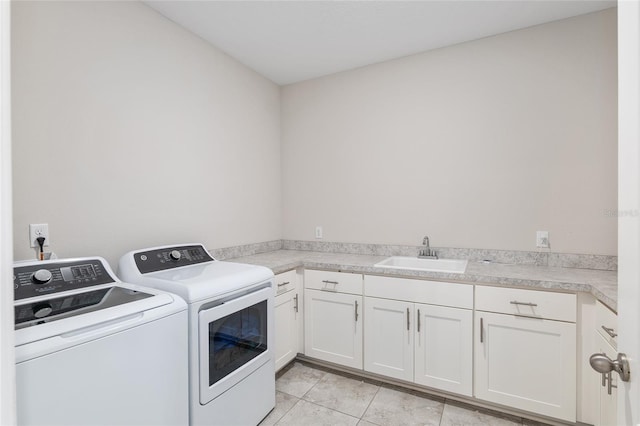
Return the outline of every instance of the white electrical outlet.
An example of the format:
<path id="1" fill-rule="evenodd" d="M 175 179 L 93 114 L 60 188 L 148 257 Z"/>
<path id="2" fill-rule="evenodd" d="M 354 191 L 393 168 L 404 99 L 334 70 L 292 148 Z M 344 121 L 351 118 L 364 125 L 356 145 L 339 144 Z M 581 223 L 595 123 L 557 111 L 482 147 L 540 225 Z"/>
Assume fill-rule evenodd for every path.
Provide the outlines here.
<path id="1" fill-rule="evenodd" d="M 48 224 L 29 224 L 29 233 L 30 247 L 39 247 L 39 246 L 36 240 L 39 237 L 45 237 L 44 246 L 49 246 L 50 244 L 49 231 Z"/>
<path id="2" fill-rule="evenodd" d="M 536 246 L 539 248 L 548 248 L 550 247 L 549 238 L 549 232 L 547 231 L 537 231 L 536 234 Z"/>
<path id="3" fill-rule="evenodd" d="M 316 226 L 315 231 L 315 238 L 318 239 L 322 239 L 323 237 L 323 231 L 322 226 Z"/>

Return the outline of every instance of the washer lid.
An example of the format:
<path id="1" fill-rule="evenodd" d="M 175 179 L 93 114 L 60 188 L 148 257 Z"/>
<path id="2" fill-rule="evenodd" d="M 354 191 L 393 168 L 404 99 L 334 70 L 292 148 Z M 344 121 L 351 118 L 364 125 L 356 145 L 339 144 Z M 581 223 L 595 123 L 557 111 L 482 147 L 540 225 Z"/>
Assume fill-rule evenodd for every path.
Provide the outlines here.
<path id="1" fill-rule="evenodd" d="M 153 294 L 117 286 L 101 286 L 97 288 L 91 288 L 87 291 L 79 292 L 70 292 L 43 300 L 42 298 L 26 303 L 16 304 L 14 308 L 15 329 L 28 327 L 72 317 L 148 298 L 153 297 Z M 163 305 L 168 302 L 156 299 L 155 304 Z"/>
<path id="2" fill-rule="evenodd" d="M 270 269 L 262 266 L 220 261 L 215 261 L 136 276 L 126 276 L 127 281 L 149 286 L 170 292 L 179 295 L 189 303 L 218 296 L 252 286 L 259 283 L 272 279 L 274 275 Z"/>
<path id="3" fill-rule="evenodd" d="M 152 296 L 108 307 L 100 305 L 101 307 L 88 311 L 50 321 L 46 319 L 39 323 L 29 327 L 17 328 L 14 335 L 16 347 L 22 345 L 51 338 L 57 336 L 63 339 L 77 341 L 101 334 L 107 334 L 128 327 L 132 327 L 159 319 L 186 310 L 186 303 L 179 297 L 154 289 L 145 289 L 139 286 L 122 283 L 119 287 L 123 290 L 134 290 L 143 292 Z M 29 300 L 16 305 L 16 308 L 41 301 L 40 298 Z M 68 295 L 82 292 L 75 292 L 55 295 L 62 298 Z M 99 291 L 100 287 L 96 287 L 91 289 Z"/>

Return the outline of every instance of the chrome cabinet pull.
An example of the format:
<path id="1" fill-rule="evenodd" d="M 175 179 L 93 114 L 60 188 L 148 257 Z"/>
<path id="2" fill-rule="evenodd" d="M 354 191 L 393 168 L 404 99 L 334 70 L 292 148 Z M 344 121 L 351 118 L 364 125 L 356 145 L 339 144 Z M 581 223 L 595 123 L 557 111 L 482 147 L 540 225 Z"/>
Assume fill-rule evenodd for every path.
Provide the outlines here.
<path id="1" fill-rule="evenodd" d="M 340 283 L 336 281 L 325 280 L 321 281 L 326 284 L 330 284 L 337 285 Z"/>
<path id="2" fill-rule="evenodd" d="M 603 387 L 607 387 L 607 391 L 608 395 L 612 395 L 612 389 L 618 387 L 615 385 L 613 385 L 612 380 L 612 372 L 610 371 L 607 373 L 601 373 L 602 378 L 602 382 L 601 386 Z"/>
<path id="3" fill-rule="evenodd" d="M 276 285 L 279 287 L 285 286 L 289 284 L 291 282 L 283 282 L 279 284 Z"/>
<path id="4" fill-rule="evenodd" d="M 407 331 L 411 330 L 410 329 L 410 319 L 409 314 L 410 316 L 410 311 L 408 307 L 406 311 L 407 327 Z"/>
<path id="5" fill-rule="evenodd" d="M 298 295 L 297 292 L 294 298 L 294 309 L 297 314 L 299 312 L 298 301 Z"/>
<path id="6" fill-rule="evenodd" d="M 484 339 L 483 332 L 483 318 L 480 318 L 480 341 L 482 344 Z"/>
<path id="7" fill-rule="evenodd" d="M 603 325 L 602 324 L 602 328 L 610 337 L 615 338 L 616 338 L 618 334 L 616 333 L 615 332 L 613 328 L 609 328 Z"/>
<path id="8" fill-rule="evenodd" d="M 358 319 L 358 303 L 359 302 L 355 301 L 355 320 L 357 323 Z"/>
<path id="9" fill-rule="evenodd" d="M 613 385 L 612 380 L 611 373 L 610 371 L 607 375 L 608 379 L 607 390 L 608 395 L 612 395 L 612 388 L 617 388 L 617 385 Z"/>
<path id="10" fill-rule="evenodd" d="M 417 332 L 420 332 L 421 324 L 420 314 L 420 310 L 418 308 L 417 313 Z"/>
<path id="11" fill-rule="evenodd" d="M 537 307 L 538 305 L 534 303 L 528 302 L 511 301 L 510 304 L 517 305 L 529 306 L 533 307 Z"/>

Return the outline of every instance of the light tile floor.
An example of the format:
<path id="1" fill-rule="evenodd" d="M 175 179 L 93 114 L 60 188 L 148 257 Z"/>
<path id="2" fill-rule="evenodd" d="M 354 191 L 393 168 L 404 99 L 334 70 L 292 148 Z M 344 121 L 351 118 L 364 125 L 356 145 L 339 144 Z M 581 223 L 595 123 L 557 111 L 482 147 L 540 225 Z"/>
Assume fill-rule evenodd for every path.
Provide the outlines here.
<path id="1" fill-rule="evenodd" d="M 280 372 L 276 382 L 276 408 L 259 424 L 263 426 L 278 425 L 332 426 L 336 425 L 365 426 L 423 425 L 450 426 L 484 425 L 507 426 L 521 425 L 530 426 L 542 424 L 497 412 L 481 410 L 465 404 L 368 380 L 295 361 Z"/>

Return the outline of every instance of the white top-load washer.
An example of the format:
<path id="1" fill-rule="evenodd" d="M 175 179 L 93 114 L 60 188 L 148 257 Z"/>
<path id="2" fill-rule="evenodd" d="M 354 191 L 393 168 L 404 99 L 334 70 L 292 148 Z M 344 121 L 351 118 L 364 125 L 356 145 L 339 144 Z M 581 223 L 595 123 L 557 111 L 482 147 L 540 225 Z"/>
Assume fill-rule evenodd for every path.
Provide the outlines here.
<path id="1" fill-rule="evenodd" d="M 184 244 L 144 249 L 130 252 L 120 259 L 118 273 L 124 280 L 174 293 L 184 298 L 189 307 L 189 335 L 190 425 L 256 425 L 275 407 L 275 396 L 273 289 L 273 272 L 266 267 L 214 260 L 202 244 Z"/>
<path id="2" fill-rule="evenodd" d="M 14 265 L 15 352 L 16 362 L 17 420 L 19 425 L 178 425 L 188 423 L 188 352 L 186 348 L 187 306 L 181 298 L 160 290 L 124 283 L 117 279 L 105 260 L 99 257 L 20 262 Z"/>

